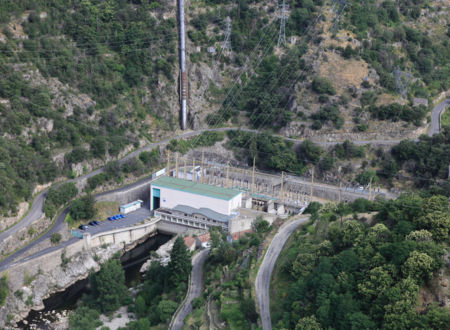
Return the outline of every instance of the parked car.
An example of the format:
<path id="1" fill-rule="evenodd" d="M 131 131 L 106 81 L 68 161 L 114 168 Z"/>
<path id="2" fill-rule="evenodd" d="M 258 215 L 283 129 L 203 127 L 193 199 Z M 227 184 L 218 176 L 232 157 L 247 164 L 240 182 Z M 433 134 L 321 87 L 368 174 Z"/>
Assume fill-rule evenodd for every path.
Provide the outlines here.
<path id="1" fill-rule="evenodd" d="M 119 214 L 120 219 L 121 218 L 125 218 L 126 216 L 123 214 Z"/>
<path id="2" fill-rule="evenodd" d="M 90 222 L 89 223 L 90 226 L 95 226 L 99 224 L 97 221 L 92 221 Z"/>
<path id="3" fill-rule="evenodd" d="M 88 226 L 83 224 L 78 227 L 80 230 L 84 230 L 88 228 Z"/>
<path id="4" fill-rule="evenodd" d="M 108 217 L 108 220 L 111 221 L 116 220 L 112 217 Z"/>

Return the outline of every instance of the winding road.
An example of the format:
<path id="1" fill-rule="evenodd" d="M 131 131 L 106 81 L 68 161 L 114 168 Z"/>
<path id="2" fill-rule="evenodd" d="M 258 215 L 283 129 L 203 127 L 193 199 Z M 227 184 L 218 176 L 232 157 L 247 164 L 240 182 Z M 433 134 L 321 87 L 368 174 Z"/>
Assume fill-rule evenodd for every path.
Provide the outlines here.
<path id="1" fill-rule="evenodd" d="M 0 233 L 0 241 L 4 240 L 9 236 L 13 235 L 21 229 L 29 226 L 30 224 L 43 216 L 44 203 L 47 192 L 47 191 L 40 192 L 35 198 L 27 215 L 21 220 L 8 229 Z M 193 137 L 207 131 L 223 132 L 230 130 L 241 130 L 247 132 L 257 133 L 257 130 L 228 127 L 221 127 L 223 128 L 203 129 L 187 132 L 174 137 L 167 138 L 158 142 L 152 143 L 142 148 L 135 150 L 119 160 L 120 165 L 128 160 L 138 156 L 143 151 L 149 151 L 157 147 L 168 144 L 173 139 L 180 139 Z M 76 183 L 90 178 L 104 171 L 104 166 L 94 171 L 70 180 L 64 182 L 72 182 Z M 396 140 L 374 140 L 372 141 L 358 141 L 354 143 L 361 144 L 377 143 L 380 144 L 394 144 L 400 142 Z M 48 235 L 41 239 L 48 238 L 51 233 L 58 231 L 62 223 L 59 216 L 51 230 Z M 335 144 L 341 142 L 322 142 L 317 144 L 326 146 Z M 296 143 L 300 143 L 304 140 L 289 138 L 284 138 L 287 140 Z M 53 186 L 57 187 L 63 183 L 59 183 Z"/>
<path id="2" fill-rule="evenodd" d="M 275 264 L 281 252 L 281 251 L 289 237 L 301 224 L 309 220 L 309 216 L 301 215 L 299 217 L 287 222 L 281 226 L 277 233 L 272 240 L 261 264 L 258 271 L 255 282 L 255 287 L 260 316 L 261 316 L 263 330 L 272 330 L 270 311 L 270 297 L 269 292 L 271 277 Z"/>
<path id="3" fill-rule="evenodd" d="M 440 103 L 434 107 L 431 113 L 431 122 L 430 129 L 428 135 L 431 136 L 435 134 L 439 134 L 441 129 L 441 123 L 440 121 L 441 115 L 445 110 L 448 105 L 450 105 L 450 98 L 447 98 L 447 99 Z"/>
<path id="4" fill-rule="evenodd" d="M 36 196 L 26 216 L 8 229 L 0 233 L 0 241 L 4 240 L 8 237 L 16 233 L 23 228 L 28 227 L 30 224 L 43 216 L 44 203 L 47 191 L 43 191 Z M 180 139 L 193 137 L 207 131 L 223 132 L 230 130 L 239 130 L 256 133 L 260 131 L 257 130 L 232 127 L 221 127 L 223 128 L 202 129 L 194 131 L 185 132 L 177 136 L 167 138 L 158 142 L 152 143 L 142 148 L 135 150 L 119 160 L 119 163 L 123 163 L 130 159 L 137 157 L 143 151 L 149 151 L 156 147 L 168 144 L 173 139 Z M 7 260 L 11 261 L 16 258 L 21 254 L 35 246 L 37 244 L 50 237 L 52 233 L 60 231 L 67 211 L 66 209 L 56 220 L 54 224 L 47 233 L 42 236 L 37 240 L 24 247 L 0 263 L 0 270 Z M 450 102 L 450 98 L 447 98 L 446 100 L 436 105 L 431 114 L 431 126 L 429 136 L 440 132 L 440 116 Z M 370 144 L 376 144 L 393 145 L 399 143 L 401 140 L 361 140 L 352 142 L 359 145 Z M 80 182 L 103 172 L 104 166 L 92 172 L 65 182 Z M 324 146 L 330 146 L 342 142 L 318 142 L 317 144 Z M 298 139 L 283 137 L 287 140 L 297 144 L 301 143 L 303 139 Z M 57 183 L 55 187 L 59 186 L 62 183 Z"/>
<path id="5" fill-rule="evenodd" d="M 192 300 L 200 296 L 202 289 L 203 265 L 210 250 L 209 249 L 205 249 L 193 256 L 192 263 L 193 267 L 191 273 L 189 287 L 187 297 L 176 315 L 174 320 L 171 323 L 170 329 L 175 330 L 179 330 L 183 328 L 184 320 L 188 314 L 192 312 L 193 309 L 191 304 Z"/>

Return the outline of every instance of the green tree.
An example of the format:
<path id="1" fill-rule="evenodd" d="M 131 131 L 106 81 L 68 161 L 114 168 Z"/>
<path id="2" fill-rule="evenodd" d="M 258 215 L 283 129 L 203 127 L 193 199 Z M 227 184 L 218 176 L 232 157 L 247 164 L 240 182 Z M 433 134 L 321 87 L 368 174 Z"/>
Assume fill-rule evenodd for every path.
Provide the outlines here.
<path id="1" fill-rule="evenodd" d="M 103 158 L 106 152 L 106 139 L 102 136 L 98 136 L 91 141 L 91 152 L 94 157 L 99 158 Z"/>
<path id="2" fill-rule="evenodd" d="M 431 232 L 433 236 L 433 238 L 439 241 L 445 240 L 449 237 L 450 223 L 450 213 L 446 212 L 438 211 L 434 211 L 423 216 L 416 219 L 417 227 L 425 229 Z"/>
<path id="3" fill-rule="evenodd" d="M 256 233 L 262 233 L 266 232 L 270 229 L 270 225 L 268 221 L 262 218 L 262 216 L 259 216 L 253 221 L 252 226 Z"/>
<path id="4" fill-rule="evenodd" d="M 94 217 L 95 213 L 95 202 L 94 197 L 90 194 L 87 195 L 79 199 L 73 200 L 71 208 L 70 213 L 73 219 L 77 220 L 82 219 L 91 219 Z"/>
<path id="5" fill-rule="evenodd" d="M 69 319 L 69 323 L 70 329 L 79 330 L 94 330 L 103 323 L 99 320 L 99 313 L 94 309 L 90 308 L 86 306 L 81 306 L 76 309 L 76 311 L 70 314 Z"/>
<path id="6" fill-rule="evenodd" d="M 422 229 L 423 230 L 418 230 L 410 232 L 406 237 L 407 240 L 417 241 L 418 242 L 422 242 L 431 241 L 432 239 L 432 235 L 429 231 Z"/>
<path id="7" fill-rule="evenodd" d="M 128 291 L 125 282 L 125 274 L 119 259 L 110 259 L 102 265 L 100 271 L 96 274 L 92 274 L 90 277 L 90 282 L 92 291 L 92 295 L 96 301 L 96 304 L 102 312 L 111 312 L 116 310 L 120 307 L 122 302 L 128 297 Z"/>
<path id="8" fill-rule="evenodd" d="M 434 260 L 428 254 L 416 251 L 412 251 L 410 255 L 402 267 L 403 274 L 407 277 L 409 276 L 418 280 L 428 279 L 432 276 L 433 266 Z"/>
<path id="9" fill-rule="evenodd" d="M 321 330 L 322 328 L 320 324 L 314 315 L 310 316 L 309 316 L 301 318 L 297 323 L 295 327 L 295 330 Z"/>
<path id="10" fill-rule="evenodd" d="M 336 92 L 332 84 L 327 78 L 323 77 L 315 77 L 312 82 L 312 89 L 316 92 L 320 94 L 325 94 L 334 95 Z"/>
<path id="11" fill-rule="evenodd" d="M 323 149 L 319 146 L 314 143 L 310 140 L 304 140 L 300 145 L 298 149 L 298 158 L 304 162 L 309 163 L 311 163 L 315 165 L 319 162 L 321 154 L 323 153 Z"/>
<path id="12" fill-rule="evenodd" d="M 151 329 L 151 324 L 148 318 L 142 318 L 136 321 L 133 321 L 127 324 L 128 328 L 131 330 L 146 330 Z"/>
<path id="13" fill-rule="evenodd" d="M 147 311 L 147 307 L 144 298 L 140 295 L 136 298 L 135 305 L 135 311 L 138 317 L 143 317 L 145 316 Z"/>
<path id="14" fill-rule="evenodd" d="M 174 243 L 171 253 L 170 257 L 171 259 L 168 266 L 169 270 L 169 276 L 172 282 L 172 286 L 177 286 L 177 283 L 187 281 L 192 268 L 191 258 L 183 239 L 181 236 L 178 236 Z"/>
<path id="15" fill-rule="evenodd" d="M 169 321 L 173 314 L 176 310 L 178 306 L 174 301 L 168 300 L 161 300 L 158 305 L 157 307 L 157 311 L 159 315 L 160 319 L 161 322 L 166 323 Z"/>

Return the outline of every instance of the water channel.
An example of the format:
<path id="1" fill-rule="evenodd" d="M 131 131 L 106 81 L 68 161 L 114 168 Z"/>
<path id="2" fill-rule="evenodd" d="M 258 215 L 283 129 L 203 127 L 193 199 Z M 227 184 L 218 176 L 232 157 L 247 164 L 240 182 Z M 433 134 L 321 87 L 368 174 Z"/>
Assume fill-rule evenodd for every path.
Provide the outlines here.
<path id="1" fill-rule="evenodd" d="M 65 290 L 54 294 L 44 300 L 45 309 L 38 311 L 31 310 L 24 322 L 20 322 L 17 326 L 21 329 L 39 329 L 46 330 L 52 328 L 48 325 L 48 321 L 52 322 L 56 320 L 55 314 L 64 311 L 70 311 L 75 309 L 78 301 L 82 298 L 83 294 L 89 293 L 89 280 L 86 278 L 73 284 Z M 169 235 L 159 233 L 149 238 L 121 256 L 120 260 L 125 273 L 127 287 L 130 288 L 137 286 L 143 279 L 140 271 L 142 265 L 150 256 L 150 251 L 155 251 L 172 237 Z"/>

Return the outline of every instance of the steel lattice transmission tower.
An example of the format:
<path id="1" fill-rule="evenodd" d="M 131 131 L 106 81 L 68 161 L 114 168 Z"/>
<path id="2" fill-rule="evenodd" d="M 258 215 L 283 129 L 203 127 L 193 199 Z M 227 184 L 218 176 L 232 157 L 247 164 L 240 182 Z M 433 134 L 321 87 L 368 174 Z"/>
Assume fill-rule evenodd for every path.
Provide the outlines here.
<path id="1" fill-rule="evenodd" d="M 231 47 L 231 21 L 230 17 L 227 17 L 226 20 L 226 24 L 225 39 L 222 46 L 222 49 L 226 51 L 231 52 L 232 48 Z"/>
<path id="2" fill-rule="evenodd" d="M 397 91 L 402 98 L 406 98 L 408 89 L 408 86 L 410 82 L 414 77 L 413 76 L 410 72 L 405 72 L 400 70 L 398 66 L 397 66 L 394 71 L 395 78 L 396 82 L 396 87 Z"/>
<path id="3" fill-rule="evenodd" d="M 333 20 L 333 24 L 331 29 L 333 32 L 337 32 L 340 29 L 341 25 L 341 18 L 344 11 L 348 5 L 347 1 L 345 0 L 333 0 L 332 10 L 334 15 Z"/>
<path id="4" fill-rule="evenodd" d="M 286 45 L 286 38 L 285 29 L 287 14 L 287 12 L 289 5 L 283 0 L 281 5 L 278 6 L 280 11 L 279 15 L 280 21 L 280 27 L 278 41 L 277 45 L 278 47 L 281 45 Z"/>

